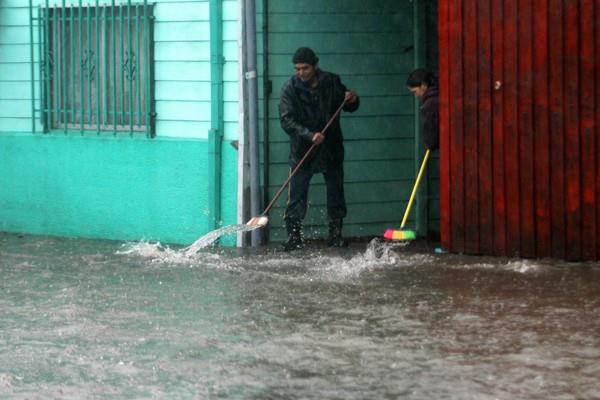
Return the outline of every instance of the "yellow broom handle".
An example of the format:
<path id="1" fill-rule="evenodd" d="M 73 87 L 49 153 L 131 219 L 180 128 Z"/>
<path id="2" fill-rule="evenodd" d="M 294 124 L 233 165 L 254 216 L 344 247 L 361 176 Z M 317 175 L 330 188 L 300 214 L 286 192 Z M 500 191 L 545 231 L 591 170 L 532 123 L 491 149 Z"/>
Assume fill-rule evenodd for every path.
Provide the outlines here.
<path id="1" fill-rule="evenodd" d="M 403 229 L 406 223 L 408 216 L 410 212 L 411 208 L 418 186 L 423 174 L 427 161 L 429 157 L 430 151 L 431 150 L 427 149 L 423 160 L 416 180 L 406 210 L 401 224 L 400 229 Z"/>

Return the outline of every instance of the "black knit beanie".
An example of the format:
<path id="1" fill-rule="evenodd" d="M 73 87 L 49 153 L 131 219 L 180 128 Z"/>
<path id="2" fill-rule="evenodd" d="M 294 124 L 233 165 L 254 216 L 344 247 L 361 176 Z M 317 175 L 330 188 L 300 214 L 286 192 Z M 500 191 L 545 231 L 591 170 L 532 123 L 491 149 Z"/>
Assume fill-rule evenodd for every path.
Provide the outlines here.
<path id="1" fill-rule="evenodd" d="M 296 51 L 292 59 L 293 64 L 309 64 L 313 66 L 317 64 L 319 60 L 313 50 L 307 47 L 299 47 Z"/>

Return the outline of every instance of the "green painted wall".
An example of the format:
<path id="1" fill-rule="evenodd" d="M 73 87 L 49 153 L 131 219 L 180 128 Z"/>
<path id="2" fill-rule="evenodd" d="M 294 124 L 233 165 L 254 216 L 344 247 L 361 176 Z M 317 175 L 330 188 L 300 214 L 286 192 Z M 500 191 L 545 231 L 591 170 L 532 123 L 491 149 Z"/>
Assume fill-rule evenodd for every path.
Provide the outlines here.
<path id="1" fill-rule="evenodd" d="M 407 77 L 413 69 L 415 60 L 414 47 L 413 2 L 393 0 L 308 0 L 297 2 L 282 0 L 268 0 L 268 56 L 269 78 L 273 83 L 273 93 L 269 96 L 268 182 L 271 197 L 287 177 L 288 138 L 279 125 L 277 108 L 280 88 L 293 72 L 291 56 L 298 46 L 311 46 L 320 58 L 320 68 L 338 73 L 349 88 L 357 91 L 361 98 L 361 107 L 356 113 L 343 115 L 342 120 L 346 149 L 345 176 L 348 211 L 344 231 L 347 236 L 366 236 L 381 235 L 386 228 L 399 226 L 416 176 L 415 169 L 415 145 L 414 100 L 404 85 Z M 305 222 L 307 237 L 321 237 L 325 234 L 326 214 L 325 188 L 322 176 L 317 174 L 312 183 L 309 196 L 309 212 Z M 436 157 L 429 167 L 429 213 L 430 229 L 436 230 L 439 224 L 438 189 L 438 163 Z M 286 199 L 282 197 L 270 215 L 270 239 L 277 241 L 285 237 L 282 216 Z M 414 212 L 409 221 L 409 225 L 414 223 Z M 427 11 L 431 17 L 436 11 Z"/>
<path id="2" fill-rule="evenodd" d="M 154 34 L 156 121 L 156 138 L 99 136 L 94 133 L 87 134 L 54 132 L 42 135 L 38 112 L 32 112 L 32 101 L 39 108 L 39 78 L 37 28 L 34 23 L 33 98 L 32 85 L 29 6 L 27 0 L 1 0 L 0 5 L 0 160 L 0 231 L 136 240 L 143 239 L 177 243 L 190 243 L 207 230 L 208 133 L 211 121 L 210 28 L 208 0 L 186 1 L 161 0 L 148 2 L 154 4 Z M 239 61 L 238 52 L 239 0 L 223 0 L 224 98 L 224 138 L 222 172 L 221 220 L 223 224 L 236 223 L 237 153 L 228 143 L 239 138 Z M 45 0 L 34 0 L 34 17 L 39 3 L 45 4 Z M 50 6 L 62 5 L 62 0 L 50 0 Z M 67 0 L 66 5 L 79 4 L 79 0 Z M 223 243 L 232 244 L 235 240 L 229 237 Z"/>

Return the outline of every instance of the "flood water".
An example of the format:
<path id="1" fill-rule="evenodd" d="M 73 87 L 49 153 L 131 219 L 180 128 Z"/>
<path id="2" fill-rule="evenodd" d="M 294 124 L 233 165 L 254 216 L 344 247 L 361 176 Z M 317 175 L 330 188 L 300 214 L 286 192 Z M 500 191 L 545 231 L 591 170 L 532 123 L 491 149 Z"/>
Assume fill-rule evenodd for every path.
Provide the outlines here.
<path id="1" fill-rule="evenodd" d="M 303 253 L 283 254 L 271 248 L 252 253 L 210 248 L 192 256 L 155 244 L 63 239 L 0 234 L 0 398 L 15 399 L 506 399 L 600 399 L 600 265 L 594 264 L 470 257 L 409 251 L 404 248 L 365 243 L 346 250 L 313 249 Z"/>

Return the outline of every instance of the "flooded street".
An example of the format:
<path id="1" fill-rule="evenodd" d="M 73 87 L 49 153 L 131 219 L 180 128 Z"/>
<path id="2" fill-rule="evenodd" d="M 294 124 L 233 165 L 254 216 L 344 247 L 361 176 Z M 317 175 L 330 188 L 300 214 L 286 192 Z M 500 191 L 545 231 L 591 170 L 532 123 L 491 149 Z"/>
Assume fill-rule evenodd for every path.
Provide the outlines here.
<path id="1" fill-rule="evenodd" d="M 396 246 L 368 243 L 340 251 L 321 249 L 287 255 L 268 248 L 255 253 L 218 249 L 200 251 L 192 257 L 181 251 L 147 243 L 128 243 L 7 235 L 0 235 L 0 399 L 33 399 L 130 398 L 145 399 L 600 399 L 600 264 L 472 257 L 415 252 Z"/>

